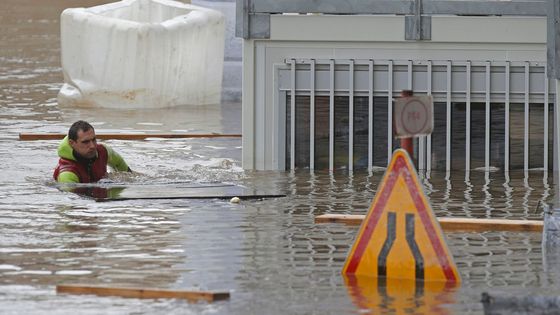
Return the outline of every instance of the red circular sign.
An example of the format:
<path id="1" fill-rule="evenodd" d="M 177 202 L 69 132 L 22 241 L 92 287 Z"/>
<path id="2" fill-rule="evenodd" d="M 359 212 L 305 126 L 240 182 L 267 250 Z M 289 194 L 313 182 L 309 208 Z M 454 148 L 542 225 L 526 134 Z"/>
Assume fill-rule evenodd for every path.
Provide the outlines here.
<path id="1" fill-rule="evenodd" d="M 420 133 L 425 129 L 428 123 L 428 113 L 429 113 L 428 109 L 424 103 L 416 99 L 412 99 L 404 105 L 401 114 L 400 118 L 401 122 L 403 128 L 407 133 L 412 135 Z"/>

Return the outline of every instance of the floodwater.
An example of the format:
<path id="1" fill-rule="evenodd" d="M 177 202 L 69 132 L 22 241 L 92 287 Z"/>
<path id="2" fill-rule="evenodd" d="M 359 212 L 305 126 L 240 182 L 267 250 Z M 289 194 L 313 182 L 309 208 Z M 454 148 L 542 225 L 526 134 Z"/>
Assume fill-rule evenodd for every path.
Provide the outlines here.
<path id="1" fill-rule="evenodd" d="M 383 173 L 308 172 L 250 172 L 241 170 L 241 141 L 237 139 L 150 139 L 146 141 L 106 141 L 124 156 L 133 169 L 142 174 L 112 179 L 134 184 L 176 182 L 227 182 L 270 191 L 288 193 L 288 197 L 230 203 L 226 200 L 138 200 L 101 203 L 53 188 L 51 177 L 58 141 L 18 141 L 19 132 L 65 132 L 71 123 L 79 118 L 91 121 L 101 132 L 202 132 L 241 133 L 241 105 L 237 104 L 181 109 L 125 111 L 59 107 L 55 99 L 62 81 L 59 53 L 59 14 L 66 7 L 89 6 L 103 1 L 55 0 L 1 0 L 0 5 L 0 283 L 0 314 L 387 314 L 482 314 L 481 292 L 509 295 L 540 294 L 557 295 L 560 291 L 554 264 L 545 264 L 541 247 L 541 234 L 516 232 L 446 233 L 447 242 L 463 281 L 461 288 L 436 293 L 408 294 L 406 286 L 378 293 L 371 283 L 347 284 L 340 274 L 346 255 L 357 233 L 357 227 L 334 224 L 314 224 L 314 216 L 322 214 L 366 214 Z M 542 219 L 542 203 L 553 200 L 552 175 L 541 171 L 473 173 L 431 173 L 423 182 L 437 216 Z M 55 285 L 81 283 L 97 285 L 171 289 L 193 289 L 231 292 L 231 299 L 214 303 L 190 303 L 180 300 L 147 300 L 56 294 Z"/>

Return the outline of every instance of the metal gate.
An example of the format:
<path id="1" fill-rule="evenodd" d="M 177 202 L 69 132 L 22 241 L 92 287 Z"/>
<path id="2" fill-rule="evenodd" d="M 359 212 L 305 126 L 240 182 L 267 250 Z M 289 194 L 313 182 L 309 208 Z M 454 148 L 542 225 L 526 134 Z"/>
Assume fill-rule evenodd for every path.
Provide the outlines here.
<path id="1" fill-rule="evenodd" d="M 428 94 L 434 97 L 434 114 L 440 122 L 431 136 L 417 138 L 415 142 L 415 159 L 419 170 L 444 169 L 448 171 L 454 169 L 524 169 L 551 169 L 552 126 L 553 94 L 546 72 L 546 62 L 534 62 L 429 60 L 299 59 L 293 58 L 274 66 L 275 88 L 275 106 L 278 110 L 280 148 L 278 153 L 281 167 L 289 169 L 306 168 L 345 168 L 351 171 L 363 167 L 369 169 L 386 166 L 396 145 L 392 134 L 392 102 L 404 89 L 413 90 L 414 94 Z M 384 151 L 385 159 L 379 160 L 380 150 Z M 385 135 L 378 134 L 381 124 Z M 344 115 L 337 115 L 337 111 L 342 111 Z"/>

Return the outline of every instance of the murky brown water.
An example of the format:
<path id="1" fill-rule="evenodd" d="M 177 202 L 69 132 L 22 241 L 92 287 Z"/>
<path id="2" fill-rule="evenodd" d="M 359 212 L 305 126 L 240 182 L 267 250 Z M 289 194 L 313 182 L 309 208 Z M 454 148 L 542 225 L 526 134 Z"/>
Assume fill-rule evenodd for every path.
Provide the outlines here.
<path id="1" fill-rule="evenodd" d="M 144 110 L 131 111 L 61 108 L 56 104 L 56 95 L 62 82 L 59 54 L 59 13 L 66 7 L 89 6 L 105 1 L 51 0 L 3 0 L 0 4 L 0 223 L 0 314 L 357 314 L 369 309 L 374 313 L 396 313 L 481 314 L 480 293 L 484 291 L 511 294 L 539 293 L 554 294 L 559 291 L 556 275 L 544 269 L 540 234 L 503 232 L 471 233 L 447 233 L 448 242 L 464 283 L 459 290 L 435 296 L 394 296 L 388 299 L 374 292 L 362 297 L 346 286 L 339 272 L 357 231 L 356 227 L 314 223 L 314 216 L 325 213 L 364 214 L 371 201 L 383 173 L 326 173 L 244 172 L 240 167 L 241 143 L 239 139 L 207 139 L 128 141 L 109 141 L 142 176 L 138 181 L 222 181 L 289 193 L 288 198 L 245 201 L 237 205 L 221 200 L 145 200 L 99 203 L 57 190 L 48 185 L 56 160 L 57 141 L 24 142 L 16 140 L 19 132 L 65 132 L 70 123 L 78 118 L 93 121 L 98 131 L 115 132 L 145 131 L 164 132 L 178 131 L 240 133 L 241 104 L 226 104 L 194 109 Z M 424 182 L 436 214 L 443 216 L 541 219 L 543 215 L 538 203 L 552 199 L 552 177 L 537 171 L 526 173 L 432 173 Z M 175 300 L 142 300 L 87 296 L 56 295 L 54 288 L 58 283 L 78 283 L 183 289 L 230 290 L 232 299 L 212 304 L 191 304 Z"/>

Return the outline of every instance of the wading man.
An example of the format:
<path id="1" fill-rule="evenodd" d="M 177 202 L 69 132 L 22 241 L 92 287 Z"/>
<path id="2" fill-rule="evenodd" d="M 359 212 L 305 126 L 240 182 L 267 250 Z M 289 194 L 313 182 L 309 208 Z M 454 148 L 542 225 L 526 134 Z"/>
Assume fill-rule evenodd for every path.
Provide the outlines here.
<path id="1" fill-rule="evenodd" d="M 106 176 L 107 172 L 107 165 L 118 171 L 131 171 L 122 157 L 108 146 L 103 144 L 97 144 L 94 127 L 87 122 L 81 120 L 74 123 L 70 128 L 67 135 L 60 144 L 58 150 L 59 161 L 54 171 L 53 178 L 60 183 L 89 183 L 96 182 Z"/>

